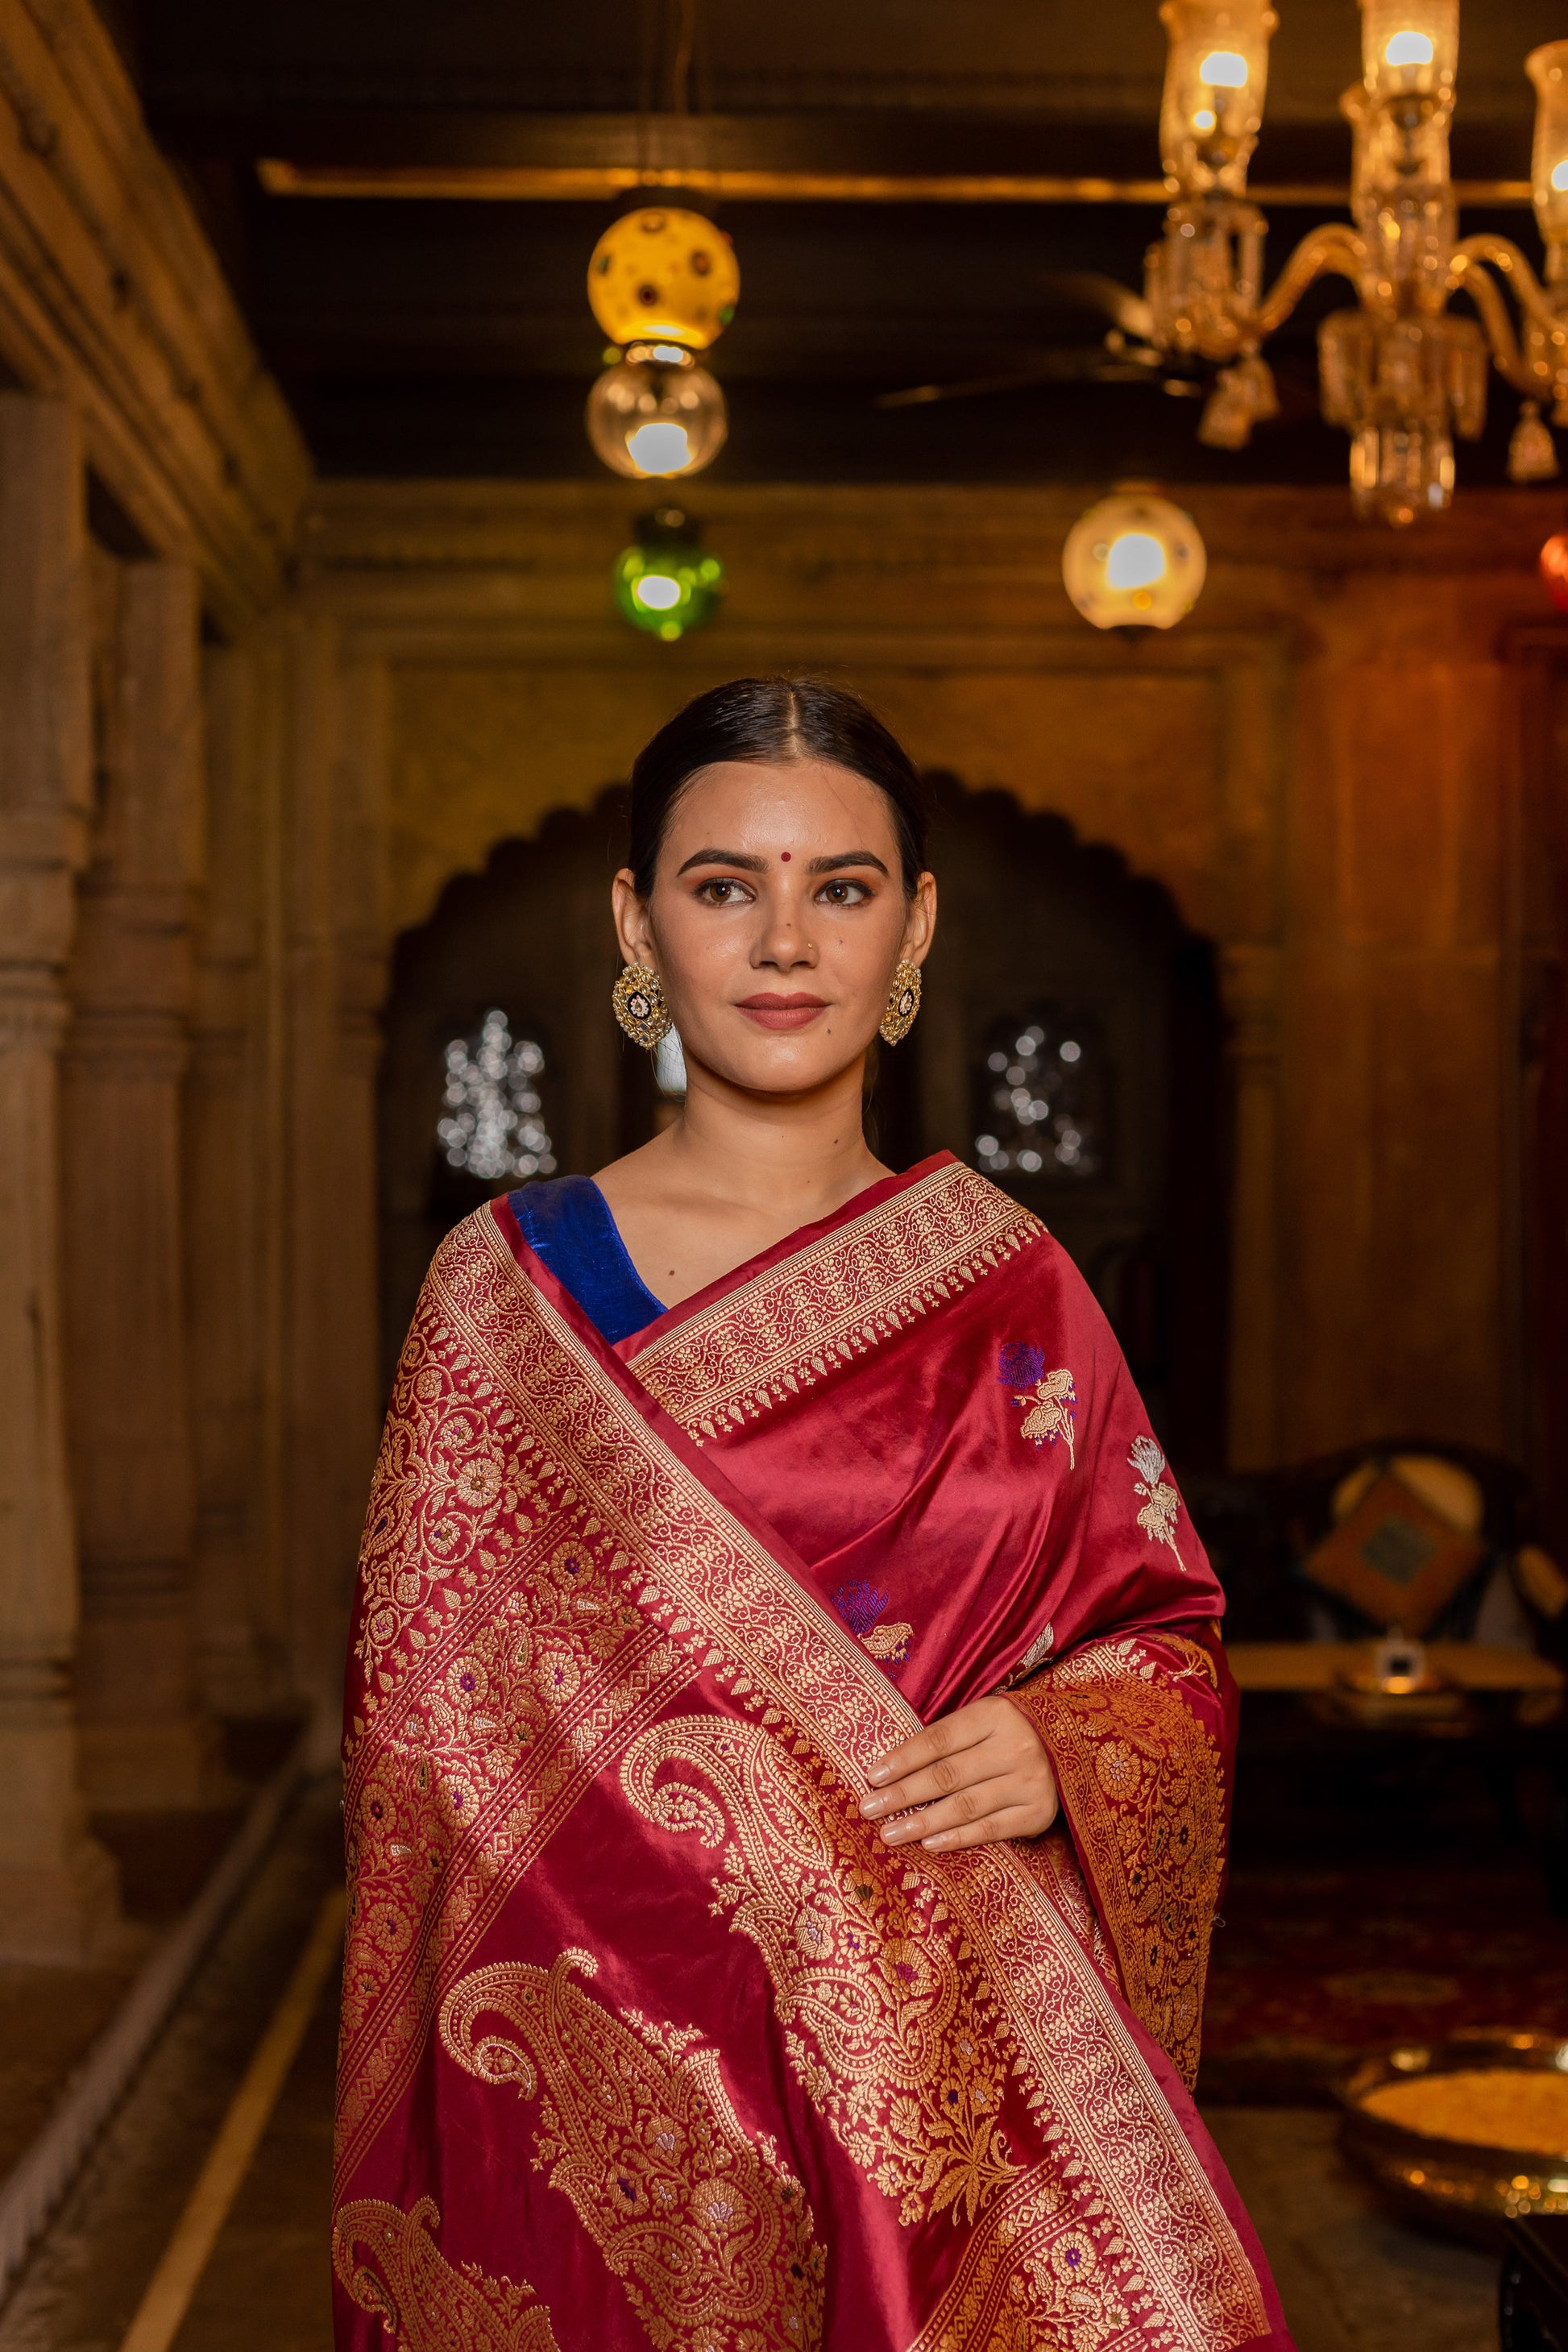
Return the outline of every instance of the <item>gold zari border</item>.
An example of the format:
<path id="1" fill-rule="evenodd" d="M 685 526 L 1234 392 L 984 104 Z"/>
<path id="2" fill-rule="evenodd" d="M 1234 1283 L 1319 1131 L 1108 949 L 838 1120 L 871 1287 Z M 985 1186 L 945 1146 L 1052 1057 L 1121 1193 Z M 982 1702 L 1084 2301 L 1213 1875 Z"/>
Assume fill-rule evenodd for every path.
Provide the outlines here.
<path id="1" fill-rule="evenodd" d="M 1128 2003 L 1192 2087 L 1196 2078 L 1209 1944 L 1224 1870 L 1226 1822 L 1223 1767 L 1217 1744 L 1140 1643 L 1124 1639 L 1093 1643 L 1007 1694 L 1039 1730 L 1060 1783 L 1063 1803 L 1115 1949 Z M 1185 1671 L 1214 1678 L 1214 1664 L 1199 1645 L 1165 1637 L 1187 1662 Z"/>
<path id="2" fill-rule="evenodd" d="M 699 1313 L 646 1348 L 634 1360 L 637 1378 L 689 1433 L 713 1436 L 762 1414 L 915 1322 L 1046 1232 L 1040 1222 L 973 1171 L 957 1163 L 939 1170 Z"/>

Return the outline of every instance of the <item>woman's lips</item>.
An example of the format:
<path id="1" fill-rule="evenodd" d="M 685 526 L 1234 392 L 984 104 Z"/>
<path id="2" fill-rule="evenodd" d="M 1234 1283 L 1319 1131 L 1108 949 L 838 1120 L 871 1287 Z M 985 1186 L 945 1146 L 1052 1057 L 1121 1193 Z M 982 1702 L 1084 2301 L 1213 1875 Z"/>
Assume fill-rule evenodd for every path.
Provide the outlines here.
<path id="1" fill-rule="evenodd" d="M 742 1002 L 739 1007 L 760 1026 L 775 1031 L 792 1031 L 805 1028 L 826 1006 L 825 1001 L 805 993 L 788 995 L 763 993 Z"/>

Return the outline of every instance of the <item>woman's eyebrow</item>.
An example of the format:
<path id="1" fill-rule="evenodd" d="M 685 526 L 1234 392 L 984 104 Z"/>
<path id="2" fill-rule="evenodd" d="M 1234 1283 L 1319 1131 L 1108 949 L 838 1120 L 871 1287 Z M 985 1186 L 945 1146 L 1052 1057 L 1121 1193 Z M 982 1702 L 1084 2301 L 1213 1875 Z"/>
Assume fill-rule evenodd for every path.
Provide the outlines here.
<path id="1" fill-rule="evenodd" d="M 820 856 L 808 861 L 807 871 L 814 875 L 828 873 L 847 866 L 869 866 L 886 877 L 889 870 L 884 862 L 875 854 L 866 849 L 858 849 L 834 856 Z"/>
<path id="2" fill-rule="evenodd" d="M 766 860 L 761 856 L 716 847 L 705 847 L 687 858 L 678 870 L 678 877 L 697 866 L 710 864 L 728 866 L 748 872 L 761 874 L 766 871 Z"/>

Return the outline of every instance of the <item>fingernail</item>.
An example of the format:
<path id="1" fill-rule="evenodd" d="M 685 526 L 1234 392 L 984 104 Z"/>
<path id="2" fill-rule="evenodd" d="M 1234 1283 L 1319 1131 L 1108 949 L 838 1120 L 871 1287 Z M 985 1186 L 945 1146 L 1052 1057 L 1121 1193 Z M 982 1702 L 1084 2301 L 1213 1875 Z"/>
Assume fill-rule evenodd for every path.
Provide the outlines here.
<path id="1" fill-rule="evenodd" d="M 879 1786 L 889 1779 L 889 1769 L 884 1765 L 878 1764 L 871 1769 L 867 1777 L 872 1786 Z"/>
<path id="2" fill-rule="evenodd" d="M 929 1849 L 945 1848 L 950 1843 L 951 1833 L 938 1833 L 921 1840 L 922 1846 Z"/>
<path id="3" fill-rule="evenodd" d="M 889 1843 L 896 1843 L 904 1841 L 910 1833 L 910 1825 L 894 1822 L 885 1826 L 881 1832 L 883 1839 Z"/>
<path id="4" fill-rule="evenodd" d="M 862 1815 L 869 1816 L 874 1815 L 880 1811 L 884 1801 L 879 1797 L 870 1797 L 861 1801 L 860 1810 Z"/>

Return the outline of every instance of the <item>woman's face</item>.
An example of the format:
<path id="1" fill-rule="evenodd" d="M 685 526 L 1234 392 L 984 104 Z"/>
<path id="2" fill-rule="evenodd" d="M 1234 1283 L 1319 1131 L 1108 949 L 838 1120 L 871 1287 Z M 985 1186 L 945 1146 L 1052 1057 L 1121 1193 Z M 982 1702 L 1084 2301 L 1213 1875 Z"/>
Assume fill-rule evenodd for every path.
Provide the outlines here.
<path id="1" fill-rule="evenodd" d="M 925 875 L 912 899 L 906 899 L 889 805 L 881 791 L 856 773 L 825 760 L 720 763 L 699 772 L 676 802 L 660 850 L 653 891 L 647 903 L 637 900 L 628 871 L 615 885 L 616 925 L 624 955 L 657 970 L 688 1060 L 748 1091 L 786 1095 L 820 1087 L 860 1058 L 877 1032 L 900 956 L 920 963 L 928 950 L 935 915 L 935 884 Z"/>

